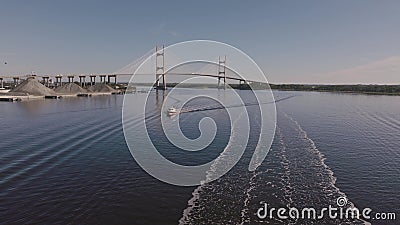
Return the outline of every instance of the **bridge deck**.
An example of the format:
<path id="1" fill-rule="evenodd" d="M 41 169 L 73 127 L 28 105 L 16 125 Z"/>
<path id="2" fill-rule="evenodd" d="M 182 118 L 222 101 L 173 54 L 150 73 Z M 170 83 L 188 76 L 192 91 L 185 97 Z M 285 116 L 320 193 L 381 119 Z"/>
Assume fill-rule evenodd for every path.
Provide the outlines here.
<path id="1" fill-rule="evenodd" d="M 60 78 L 65 77 L 69 78 L 90 77 L 95 77 L 97 76 L 102 77 L 109 76 L 107 77 L 126 76 L 131 76 L 134 74 L 86 74 L 66 75 L 62 75 L 58 74 L 56 75 L 33 75 L 35 76 L 29 75 L 25 75 L 5 76 L 0 76 L 0 79 L 16 79 L 34 77 L 38 78 L 47 79 L 51 77 L 54 78 Z M 193 76 L 200 76 L 209 77 L 220 78 L 224 78 L 223 76 L 219 76 L 215 74 L 192 73 L 167 73 L 164 75 L 172 75 Z M 225 78 L 227 79 L 241 81 L 246 81 L 242 78 L 226 76 Z M 155 76 L 155 74 L 136 74 L 134 75 L 147 76 Z"/>

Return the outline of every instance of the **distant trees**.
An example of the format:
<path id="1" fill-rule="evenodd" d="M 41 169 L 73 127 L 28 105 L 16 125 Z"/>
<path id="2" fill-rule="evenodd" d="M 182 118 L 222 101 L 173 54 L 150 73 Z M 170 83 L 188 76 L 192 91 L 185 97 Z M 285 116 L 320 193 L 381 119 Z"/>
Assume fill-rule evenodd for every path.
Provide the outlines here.
<path id="1" fill-rule="evenodd" d="M 400 94 L 400 85 L 313 85 L 291 84 L 270 84 L 271 89 L 283 90 L 304 91 L 316 91 L 339 92 L 356 93 L 377 94 Z"/>

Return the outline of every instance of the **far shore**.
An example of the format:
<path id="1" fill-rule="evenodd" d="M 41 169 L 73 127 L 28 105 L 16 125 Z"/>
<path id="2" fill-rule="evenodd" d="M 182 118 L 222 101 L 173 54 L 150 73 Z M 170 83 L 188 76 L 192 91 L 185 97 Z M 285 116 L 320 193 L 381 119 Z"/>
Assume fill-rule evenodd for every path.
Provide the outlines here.
<path id="1" fill-rule="evenodd" d="M 283 91 L 297 91 L 320 92 L 338 93 L 347 94 L 379 95 L 400 96 L 400 85 L 366 85 L 362 84 L 356 85 L 339 85 L 325 84 L 321 85 L 319 84 L 315 85 L 309 84 L 271 84 L 255 82 L 243 84 L 229 84 L 233 89 L 247 90 L 251 89 L 256 90 L 264 90 L 269 89 Z M 14 95 L 10 93 L 7 93 L 8 89 L 2 89 L 0 91 L 0 101 L 21 101 L 49 98 L 77 97 L 77 94 L 67 93 L 57 93 L 53 96 L 22 95 Z M 214 84 L 179 84 L 179 87 L 186 88 L 218 88 L 218 86 Z M 117 94 L 113 92 L 88 92 L 86 97 L 101 95 L 106 95 Z M 121 94 L 125 92 L 128 85 L 128 83 L 119 83 L 120 87 L 119 93 Z M 153 84 L 147 83 L 139 83 L 134 86 L 153 86 Z M 178 86 L 177 83 L 170 83 L 166 86 L 170 88 Z"/>
<path id="2" fill-rule="evenodd" d="M 321 85 L 299 84 L 270 84 L 271 89 L 275 90 L 286 91 L 301 91 L 324 92 L 340 93 L 349 94 L 355 94 L 376 95 L 392 95 L 396 96 L 400 95 L 400 85 L 341 85 Z"/>
<path id="3" fill-rule="evenodd" d="M 316 84 L 318 85 L 310 84 L 270 84 L 257 82 L 251 82 L 253 83 L 241 84 L 229 84 L 231 88 L 245 90 L 251 89 L 256 90 L 263 90 L 268 89 L 284 91 L 301 91 L 324 92 L 340 93 L 349 94 L 354 94 L 377 95 L 400 95 L 400 85 L 369 85 L 361 84 L 357 85 L 349 84 L 345 85 L 323 84 Z M 180 84 L 179 87 L 186 88 L 218 88 L 218 86 L 214 84 Z M 137 84 L 135 85 L 142 86 L 152 86 L 152 84 L 146 83 Z M 166 87 L 174 87 L 178 85 L 178 84 L 174 83 L 169 83 Z"/>

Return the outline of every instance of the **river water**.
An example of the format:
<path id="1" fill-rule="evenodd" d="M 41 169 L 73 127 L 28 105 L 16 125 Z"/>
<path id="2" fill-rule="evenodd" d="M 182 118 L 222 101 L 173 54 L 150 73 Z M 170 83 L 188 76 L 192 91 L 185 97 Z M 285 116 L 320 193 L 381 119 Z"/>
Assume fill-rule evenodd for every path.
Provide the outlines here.
<path id="1" fill-rule="evenodd" d="M 253 172 L 246 170 L 258 140 L 251 132 L 246 150 L 238 164 L 223 177 L 213 182 L 194 187 L 179 187 L 161 182 L 146 173 L 134 160 L 126 144 L 121 122 L 123 95 L 99 96 L 88 98 L 70 98 L 10 103 L 0 101 L 0 224 L 54 224 L 58 223 L 79 224 L 202 224 L 206 223 L 231 224 L 253 224 L 262 222 L 276 224 L 337 224 L 341 223 L 360 224 L 362 220 L 324 218 L 320 220 L 267 218 L 261 220 L 255 213 L 265 203 L 273 207 L 314 207 L 318 209 L 330 205 L 336 206 L 336 198 L 345 196 L 351 205 L 361 209 L 368 207 L 375 212 L 394 212 L 400 216 L 400 97 L 304 92 L 285 92 L 275 91 L 275 99 L 285 99 L 277 102 L 277 124 L 276 133 L 271 149 L 263 163 Z M 230 127 L 223 110 L 208 110 L 181 114 L 182 130 L 189 138 L 195 138 L 199 135 L 198 121 L 205 116 L 214 118 L 218 127 L 217 140 L 212 143 L 210 150 L 186 157 L 174 152 L 160 132 L 157 113 L 147 121 L 153 137 L 162 148 L 165 156 L 178 162 L 183 161 L 189 164 L 204 163 L 219 155 L 228 143 Z M 259 114 L 253 106 L 247 106 L 252 124 L 257 128 Z M 385 221 L 371 220 L 371 224 L 398 224 L 399 220 Z M 163 102 L 150 93 L 157 109 Z M 241 96 L 249 96 L 249 91 L 239 90 Z M 207 100 L 200 100 L 192 104 L 208 104 Z M 132 127 L 138 122 L 133 120 Z M 143 93 L 135 93 L 140 97 Z"/>

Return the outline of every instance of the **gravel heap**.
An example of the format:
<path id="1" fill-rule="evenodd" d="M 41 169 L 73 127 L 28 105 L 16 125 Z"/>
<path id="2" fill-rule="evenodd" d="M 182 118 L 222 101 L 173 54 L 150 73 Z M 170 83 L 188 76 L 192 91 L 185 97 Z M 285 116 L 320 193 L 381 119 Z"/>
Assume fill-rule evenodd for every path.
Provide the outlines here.
<path id="1" fill-rule="evenodd" d="M 68 83 L 66 84 L 65 84 L 56 88 L 55 87 L 55 92 L 65 94 L 72 94 L 87 93 L 88 91 L 80 86 L 74 83 Z"/>
<path id="2" fill-rule="evenodd" d="M 16 94 L 14 95 L 26 95 L 26 94 L 38 96 L 52 95 L 56 95 L 56 93 L 51 89 L 45 86 L 39 82 L 35 79 L 27 79 L 11 90 L 11 91 L 7 93 L 10 95 Z"/>
<path id="3" fill-rule="evenodd" d="M 108 85 L 103 83 L 99 83 L 89 87 L 88 90 L 92 92 L 101 92 L 106 93 L 117 92 L 117 91 Z"/>

